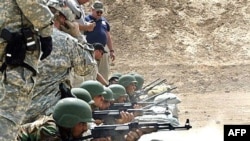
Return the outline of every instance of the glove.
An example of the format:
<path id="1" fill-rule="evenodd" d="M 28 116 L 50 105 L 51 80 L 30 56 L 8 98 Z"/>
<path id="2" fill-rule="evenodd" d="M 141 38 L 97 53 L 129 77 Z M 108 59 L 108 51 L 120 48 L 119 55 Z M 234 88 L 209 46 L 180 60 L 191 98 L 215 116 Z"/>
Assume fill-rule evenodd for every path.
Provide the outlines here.
<path id="1" fill-rule="evenodd" d="M 77 22 L 72 22 L 67 20 L 65 21 L 66 25 L 65 26 L 63 25 L 60 26 L 61 30 L 69 34 L 74 37 L 79 37 L 81 34 L 79 28 L 79 26 Z"/>
<path id="2" fill-rule="evenodd" d="M 41 46 L 42 52 L 43 52 L 41 57 L 40 60 L 43 60 L 44 59 L 51 54 L 52 50 L 52 37 L 50 36 L 48 37 L 40 37 Z"/>

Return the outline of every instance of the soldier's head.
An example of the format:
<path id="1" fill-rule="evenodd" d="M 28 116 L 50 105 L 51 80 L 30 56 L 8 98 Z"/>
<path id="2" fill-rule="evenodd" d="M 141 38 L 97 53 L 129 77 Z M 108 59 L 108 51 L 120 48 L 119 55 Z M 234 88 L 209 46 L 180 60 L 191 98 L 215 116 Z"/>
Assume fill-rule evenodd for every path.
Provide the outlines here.
<path id="1" fill-rule="evenodd" d="M 114 100 L 113 95 L 114 95 L 112 91 L 109 87 L 104 87 L 104 89 L 106 93 L 104 96 L 104 99 L 102 107 L 99 108 L 103 110 L 104 110 L 109 108 L 111 104 L 111 102 L 112 104 Z"/>
<path id="2" fill-rule="evenodd" d="M 74 21 L 76 18 L 76 16 L 71 9 L 67 6 L 66 5 L 65 1 L 63 0 L 48 0 L 47 5 L 50 9 L 53 14 L 54 14 L 54 25 L 59 28 L 61 24 L 62 25 L 67 26 L 65 22 L 65 20 Z"/>
<path id="3" fill-rule="evenodd" d="M 114 73 L 114 75 L 113 73 L 109 79 L 109 84 L 118 84 L 118 82 L 119 78 L 123 75 L 120 73 Z"/>
<path id="4" fill-rule="evenodd" d="M 138 91 L 136 90 L 141 90 L 144 83 L 144 77 L 141 75 L 137 73 L 131 73 L 132 76 L 134 76 L 137 82 L 136 85 L 136 89 L 134 90 Z"/>
<path id="5" fill-rule="evenodd" d="M 100 108 L 102 106 L 104 99 L 103 95 L 107 94 L 106 93 L 103 86 L 99 81 L 93 80 L 88 80 L 86 81 L 85 81 L 80 84 L 80 88 L 82 88 L 88 91 L 89 92 L 91 96 L 94 101 L 94 105 Z"/>
<path id="6" fill-rule="evenodd" d="M 114 99 L 115 99 L 115 102 L 119 103 L 123 103 L 127 100 L 127 96 L 128 96 L 125 89 L 122 85 L 118 84 L 113 84 L 108 87 L 112 90 Z"/>
<path id="7" fill-rule="evenodd" d="M 88 103 L 91 104 L 95 103 L 94 102 L 92 99 L 92 98 L 89 92 L 86 90 L 82 88 L 72 88 L 71 91 L 71 93 L 77 97 L 79 99 L 83 100 Z"/>
<path id="8" fill-rule="evenodd" d="M 55 107 L 53 114 L 53 119 L 54 119 L 56 124 L 59 128 L 65 130 L 67 129 L 72 132 L 71 133 L 73 138 L 78 138 L 82 136 L 82 133 L 87 131 L 88 130 L 88 126 L 87 123 L 93 121 L 92 116 L 92 111 L 88 103 L 82 100 L 75 98 L 65 98 L 63 99 L 58 101 Z"/>
<path id="9" fill-rule="evenodd" d="M 102 15 L 104 11 L 104 6 L 102 2 L 98 0 L 96 0 L 91 7 L 92 12 L 92 16 L 96 18 L 97 19 L 101 18 Z"/>
<path id="10" fill-rule="evenodd" d="M 130 74 L 124 74 L 126 75 L 122 75 L 119 79 L 118 83 L 123 86 L 125 87 L 127 94 L 132 95 L 133 95 L 136 88 L 137 81 L 136 81 L 135 77 Z"/>
<path id="11" fill-rule="evenodd" d="M 97 61 L 99 61 L 102 57 L 104 53 L 107 53 L 107 51 L 105 51 L 103 44 L 99 43 L 94 43 L 92 44 L 94 48 L 94 56 Z"/>

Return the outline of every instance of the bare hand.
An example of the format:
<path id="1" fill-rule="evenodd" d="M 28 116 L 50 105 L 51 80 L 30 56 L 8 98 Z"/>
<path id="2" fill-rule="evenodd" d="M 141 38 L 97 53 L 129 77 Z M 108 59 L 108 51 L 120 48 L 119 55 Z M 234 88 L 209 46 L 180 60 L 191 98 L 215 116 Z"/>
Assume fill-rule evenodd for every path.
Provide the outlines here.
<path id="1" fill-rule="evenodd" d="M 118 124 L 122 124 L 130 122 L 133 120 L 134 120 L 134 116 L 133 113 L 130 113 L 122 111 L 121 113 L 120 111 L 120 114 L 121 118 L 116 120 L 117 125 Z"/>
<path id="2" fill-rule="evenodd" d="M 66 20 L 65 23 L 65 25 L 62 25 L 60 26 L 61 30 L 69 34 L 74 37 L 77 37 L 81 35 L 79 28 L 79 24 L 77 22 L 73 22 Z"/>
<path id="3" fill-rule="evenodd" d="M 96 23 L 94 22 L 90 23 L 87 23 L 87 29 L 86 30 L 90 32 L 93 31 L 96 25 Z"/>
<path id="4" fill-rule="evenodd" d="M 111 51 L 110 53 L 110 57 L 113 63 L 114 59 L 115 61 L 115 56 L 114 51 Z"/>
<path id="5" fill-rule="evenodd" d="M 131 131 L 127 134 L 124 136 L 124 139 L 127 141 L 137 141 L 143 134 L 141 130 L 137 129 L 136 131 Z"/>

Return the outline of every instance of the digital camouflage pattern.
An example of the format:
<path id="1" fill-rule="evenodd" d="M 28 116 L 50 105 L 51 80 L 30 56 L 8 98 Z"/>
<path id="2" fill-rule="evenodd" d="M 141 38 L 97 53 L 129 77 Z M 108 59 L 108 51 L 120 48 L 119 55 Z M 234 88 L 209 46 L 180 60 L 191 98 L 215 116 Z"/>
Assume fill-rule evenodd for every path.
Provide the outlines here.
<path id="1" fill-rule="evenodd" d="M 17 135 L 17 129 L 23 119 L 26 110 L 29 104 L 32 95 L 32 91 L 34 87 L 36 81 L 32 72 L 26 68 L 18 66 L 20 67 L 8 67 L 4 73 L 0 72 L 0 123 L 1 127 L 0 132 L 0 141 L 13 140 Z M 26 0 L 25 2 L 22 0 L 0 0 L 0 33 L 4 27 L 13 32 L 19 31 L 21 27 L 21 13 L 18 7 L 17 2 L 19 5 L 21 10 L 25 16 L 23 16 L 23 25 L 27 27 L 33 26 L 40 31 L 41 36 L 49 36 L 52 32 L 50 24 L 53 16 L 47 7 L 34 0 Z M 40 49 L 35 51 L 26 53 L 25 62 L 27 64 L 37 71 L 37 66 L 39 61 L 40 55 Z M 7 42 L 0 38 L 0 65 L 2 65 L 4 56 L 4 50 Z"/>
<path id="2" fill-rule="evenodd" d="M 32 97 L 32 103 L 29 109 L 26 113 L 25 122 L 29 122 L 39 115 L 41 114 L 50 113 L 53 111 L 53 106 L 61 97 L 59 89 L 59 84 L 64 81 L 70 85 L 70 71 L 72 71 L 72 68 L 77 75 L 82 76 L 86 75 L 89 71 L 91 64 L 85 64 L 88 62 L 92 63 L 92 56 L 83 47 L 85 46 L 79 46 L 78 41 L 74 38 L 68 34 L 58 30 L 57 28 L 54 28 L 52 36 L 53 42 L 53 51 L 50 56 L 45 59 L 39 64 L 40 72 L 37 78 L 37 84 L 34 90 L 34 94 Z"/>

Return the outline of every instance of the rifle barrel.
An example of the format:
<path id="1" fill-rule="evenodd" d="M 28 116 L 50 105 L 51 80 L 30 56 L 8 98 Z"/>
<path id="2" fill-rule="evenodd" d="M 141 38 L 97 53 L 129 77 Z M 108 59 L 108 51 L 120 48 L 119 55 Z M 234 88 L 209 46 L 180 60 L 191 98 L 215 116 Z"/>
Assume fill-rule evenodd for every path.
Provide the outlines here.
<path id="1" fill-rule="evenodd" d="M 161 79 L 159 78 L 157 78 L 157 79 L 143 87 L 144 90 L 146 87 L 147 87 L 151 85 Z"/>
<path id="2" fill-rule="evenodd" d="M 164 79 L 160 81 L 149 87 L 144 89 L 144 95 L 146 93 L 150 90 L 154 88 L 154 87 L 163 83 L 166 82 L 166 79 Z"/>

